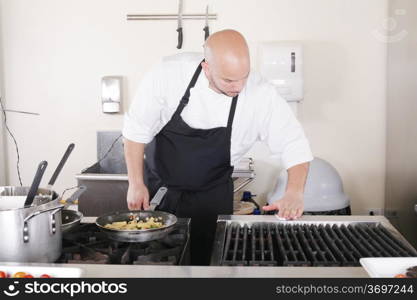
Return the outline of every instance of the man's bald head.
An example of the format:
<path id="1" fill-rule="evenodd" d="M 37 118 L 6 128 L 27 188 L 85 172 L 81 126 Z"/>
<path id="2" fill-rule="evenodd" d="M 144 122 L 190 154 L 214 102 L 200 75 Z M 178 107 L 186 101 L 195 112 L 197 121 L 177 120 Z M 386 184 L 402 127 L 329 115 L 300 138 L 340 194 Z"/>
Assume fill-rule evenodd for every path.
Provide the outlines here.
<path id="1" fill-rule="evenodd" d="M 210 35 L 204 46 L 205 61 L 202 65 L 206 75 L 210 83 L 210 87 L 216 91 L 232 97 L 236 96 L 243 88 L 250 71 L 250 65 L 249 50 L 246 42 L 243 36 L 238 32 L 234 30 L 223 30 Z"/>

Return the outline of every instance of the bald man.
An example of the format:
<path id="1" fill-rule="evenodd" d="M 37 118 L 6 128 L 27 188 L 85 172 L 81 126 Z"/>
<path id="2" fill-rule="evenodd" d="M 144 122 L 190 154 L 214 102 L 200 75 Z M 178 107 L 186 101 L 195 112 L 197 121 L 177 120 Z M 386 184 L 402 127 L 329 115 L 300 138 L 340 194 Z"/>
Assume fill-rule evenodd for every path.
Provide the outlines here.
<path id="1" fill-rule="evenodd" d="M 265 206 L 263 210 L 278 210 L 280 218 L 293 219 L 300 217 L 303 211 L 303 191 L 308 169 L 308 162 L 313 159 L 308 142 L 301 127 L 285 101 L 269 83 L 250 70 L 249 49 L 243 36 L 235 30 L 225 30 L 211 34 L 204 46 L 204 60 L 201 54 L 184 53 L 165 58 L 142 80 L 130 109 L 126 115 L 123 131 L 129 186 L 127 198 L 128 207 L 132 210 L 148 209 L 149 200 L 162 185 L 168 187 L 168 191 L 157 209 L 175 214 L 179 217 L 191 218 L 191 260 L 193 265 L 205 265 L 209 263 L 217 216 L 233 214 L 233 183 L 231 177 L 234 165 L 245 155 L 255 142 L 261 141 L 266 143 L 274 157 L 280 158 L 289 175 L 286 194 L 272 205 Z"/>

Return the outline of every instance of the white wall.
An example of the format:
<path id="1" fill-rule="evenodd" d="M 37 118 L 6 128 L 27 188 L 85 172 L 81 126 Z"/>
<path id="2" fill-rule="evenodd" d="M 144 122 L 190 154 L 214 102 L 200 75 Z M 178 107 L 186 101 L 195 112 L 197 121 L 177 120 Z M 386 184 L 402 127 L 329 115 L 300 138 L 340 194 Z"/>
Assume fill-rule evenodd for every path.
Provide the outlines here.
<path id="1" fill-rule="evenodd" d="M 4 151 L 5 147 L 3 139 L 3 128 L 4 127 L 0 126 L 0 147 L 1 151 L 0 156 L 0 186 L 4 186 L 6 184 L 5 171 L 5 160 Z"/>
<path id="2" fill-rule="evenodd" d="M 11 108 L 40 112 L 40 117 L 10 115 L 10 124 L 15 132 L 21 147 L 23 181 L 29 183 L 39 161 L 46 158 L 51 165 L 45 176 L 50 175 L 68 143 L 75 142 L 76 148 L 57 184 L 58 189 L 75 185 L 74 174 L 96 161 L 96 130 L 121 129 L 123 115 L 102 115 L 100 105 L 100 77 L 107 75 L 123 75 L 125 80 L 125 109 L 131 100 L 138 82 L 155 61 L 162 56 L 179 52 L 176 48 L 176 21 L 126 21 L 126 13 L 174 13 L 177 9 L 177 1 L 157 0 L 152 1 L 130 0 L 121 1 L 79 0 L 1 0 L 2 8 L 1 19 L 3 30 L 5 86 L 8 103 Z M 339 171 L 345 184 L 346 191 L 351 197 L 354 212 L 361 212 L 368 207 L 383 207 L 384 196 L 385 148 L 385 101 L 386 45 L 375 38 L 372 33 L 387 16 L 387 0 L 317 0 L 203 1 L 184 1 L 185 12 L 204 12 L 206 3 L 210 3 L 210 11 L 218 13 L 218 20 L 210 22 L 212 31 L 228 28 L 238 29 L 247 37 L 254 59 L 259 41 L 298 40 L 305 46 L 305 101 L 299 108 L 299 117 L 311 142 L 314 153 L 332 163 Z M 268 159 L 266 149 L 258 144 L 251 152 L 257 163 L 257 179 L 250 187 L 263 200 L 266 192 L 271 189 L 279 170 L 279 164 Z M 185 21 L 183 51 L 200 51 L 203 43 L 203 21 Z M 8 173 L 11 184 L 17 184 L 13 144 L 8 142 Z"/>
<path id="3" fill-rule="evenodd" d="M 1 108 L 0 111 L 0 186 L 5 185 L 6 183 L 6 155 L 5 150 L 6 152 L 5 137 L 5 131 L 3 123 L 4 122 L 3 118 L 3 114 L 1 112 Z M 2 25 L 0 21 L 0 95 L 3 99 L 2 95 L 4 94 L 3 85 L 3 77 L 4 79 L 3 72 L 3 48 L 1 34 L 2 32 L 1 27 Z M 2 98 L 2 102 L 4 103 L 5 102 Z M 1 11 L 1 6 L 0 8 L 0 13 Z"/>
<path id="4" fill-rule="evenodd" d="M 390 0 L 390 15 L 397 27 L 390 32 L 391 37 L 399 36 L 402 32 L 408 32 L 404 37 L 395 42 L 389 44 L 388 51 L 388 82 L 387 123 L 387 163 L 386 210 L 397 211 L 397 217 L 391 220 L 412 244 L 417 248 L 417 237 L 416 233 L 417 223 L 417 216 L 413 206 L 417 204 L 417 121 L 415 113 L 417 109 L 417 0 Z M 396 14 L 397 9 L 405 10 L 405 14 Z"/>
<path id="5" fill-rule="evenodd" d="M 6 164 L 5 166 L 6 160 L 5 154 L 6 146 L 4 140 L 4 132 L 3 123 L 3 118 L 4 117 L 0 116 L 0 124 L 1 122 L 0 129 L 0 186 L 4 186 L 6 183 Z"/>
<path id="6" fill-rule="evenodd" d="M 6 157 L 5 153 L 6 147 L 4 139 L 3 117 L 1 114 L 0 118 L 0 186 L 4 186 L 6 183 Z M 1 113 L 1 109 L 0 112 Z"/>

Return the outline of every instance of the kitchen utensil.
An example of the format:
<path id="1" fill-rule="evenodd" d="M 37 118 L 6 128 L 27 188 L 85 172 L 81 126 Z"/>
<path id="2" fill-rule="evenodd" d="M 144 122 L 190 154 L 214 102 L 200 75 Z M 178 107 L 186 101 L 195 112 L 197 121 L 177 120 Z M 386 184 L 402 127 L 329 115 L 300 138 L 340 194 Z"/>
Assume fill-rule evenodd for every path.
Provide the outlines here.
<path id="1" fill-rule="evenodd" d="M 83 215 L 81 212 L 73 210 L 67 209 L 66 208 L 71 205 L 75 203 L 73 202 L 80 197 L 79 196 L 87 190 L 86 186 L 82 186 L 78 187 L 77 191 L 72 194 L 70 198 L 67 199 L 63 210 L 62 211 L 62 221 L 61 223 L 62 233 L 65 234 L 69 232 L 80 224 Z"/>
<path id="2" fill-rule="evenodd" d="M 24 206 L 25 207 L 31 206 L 36 195 L 42 178 L 47 166 L 47 162 L 46 161 L 42 161 L 39 165 L 31 186 L 28 193 L 25 201 Z"/>
<path id="3" fill-rule="evenodd" d="M 168 190 L 166 187 L 160 187 L 157 192 L 152 199 L 150 203 L 150 206 L 148 210 L 152 211 L 156 210 L 155 209 L 160 203 L 162 199 Z"/>
<path id="4" fill-rule="evenodd" d="M 179 0 L 179 4 L 178 19 L 178 23 L 177 30 L 176 30 L 178 33 L 178 40 L 177 49 L 181 49 L 182 48 L 183 38 L 182 19 L 183 12 L 182 14 L 183 3 L 182 0 Z"/>
<path id="5" fill-rule="evenodd" d="M 167 187 L 161 187 L 152 199 L 151 201 L 150 210 L 142 211 L 126 211 L 113 213 L 98 217 L 95 224 L 104 232 L 105 232 L 110 239 L 123 242 L 144 242 L 163 238 L 170 232 L 172 231 L 177 221 L 177 219 L 175 215 L 166 212 L 153 210 L 161 201 L 161 200 L 167 191 Z M 135 218 L 141 220 L 152 217 L 155 218 L 161 218 L 164 226 L 160 228 L 147 229 L 141 230 L 119 230 L 106 228 L 105 225 L 115 222 L 125 221 L 129 221 Z"/>
<path id="6" fill-rule="evenodd" d="M 52 176 L 46 188 L 50 190 L 52 190 L 52 188 L 56 180 L 63 168 L 63 167 L 67 160 L 69 156 L 73 150 L 75 146 L 74 143 L 72 143 L 67 147 L 66 151 L 63 156 L 57 167 Z"/>
<path id="7" fill-rule="evenodd" d="M 208 21 L 209 17 L 208 12 L 208 4 L 206 7 L 205 25 L 205 27 L 203 28 L 204 34 L 204 40 L 208 40 L 206 39 L 208 38 L 210 33 L 209 32 L 209 26 Z"/>
<path id="8" fill-rule="evenodd" d="M 55 262 L 61 254 L 62 246 L 61 217 L 61 210 L 64 206 L 59 203 L 59 195 L 53 191 L 52 200 L 49 195 L 51 191 L 40 188 L 35 192 L 36 196 L 32 206 L 24 206 L 17 208 L 0 211 L 0 228 L 3 228 L 2 233 L 2 241 L 0 244 L 0 261 L 23 262 Z M 0 196 L 25 196 L 25 199 L 29 193 L 30 187 L 19 187 L 8 186 L 6 187 L 0 187 Z"/>
<path id="9" fill-rule="evenodd" d="M 66 209 L 71 205 L 77 204 L 75 203 L 75 199 L 76 201 L 87 189 L 88 188 L 84 185 L 82 185 L 76 188 L 78 189 L 67 199 L 66 198 L 64 209 Z"/>
<path id="10" fill-rule="evenodd" d="M 62 233 L 65 234 L 71 231 L 79 225 L 83 216 L 81 212 L 73 210 L 65 209 L 63 209 L 62 212 L 61 217 L 62 215 L 62 221 L 61 225 Z"/>
<path id="11" fill-rule="evenodd" d="M 170 232 L 172 231 L 177 221 L 176 216 L 162 211 L 125 211 L 123 212 L 117 212 L 114 214 L 110 214 L 99 217 L 96 221 L 96 225 L 104 232 L 105 232 L 110 239 L 122 242 L 145 242 L 160 239 L 166 236 Z M 162 218 L 163 227 L 159 228 L 140 230 L 123 230 L 109 229 L 104 227 L 105 225 L 110 223 L 130 220 L 133 217 L 137 217 L 142 220 L 150 217 L 157 218 Z"/>

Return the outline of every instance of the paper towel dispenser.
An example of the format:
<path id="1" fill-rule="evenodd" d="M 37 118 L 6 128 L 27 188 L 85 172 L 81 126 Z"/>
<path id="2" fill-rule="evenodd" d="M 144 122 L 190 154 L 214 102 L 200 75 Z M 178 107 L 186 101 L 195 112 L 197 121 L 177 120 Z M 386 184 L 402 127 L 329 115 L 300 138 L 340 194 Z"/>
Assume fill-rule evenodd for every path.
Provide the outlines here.
<path id="1" fill-rule="evenodd" d="M 280 95 L 288 101 L 294 101 L 298 102 L 303 100 L 303 65 L 302 46 L 293 44 L 285 44 L 278 42 L 269 42 L 260 44 L 259 51 L 259 70 L 262 76 L 267 79 L 276 86 Z"/>

